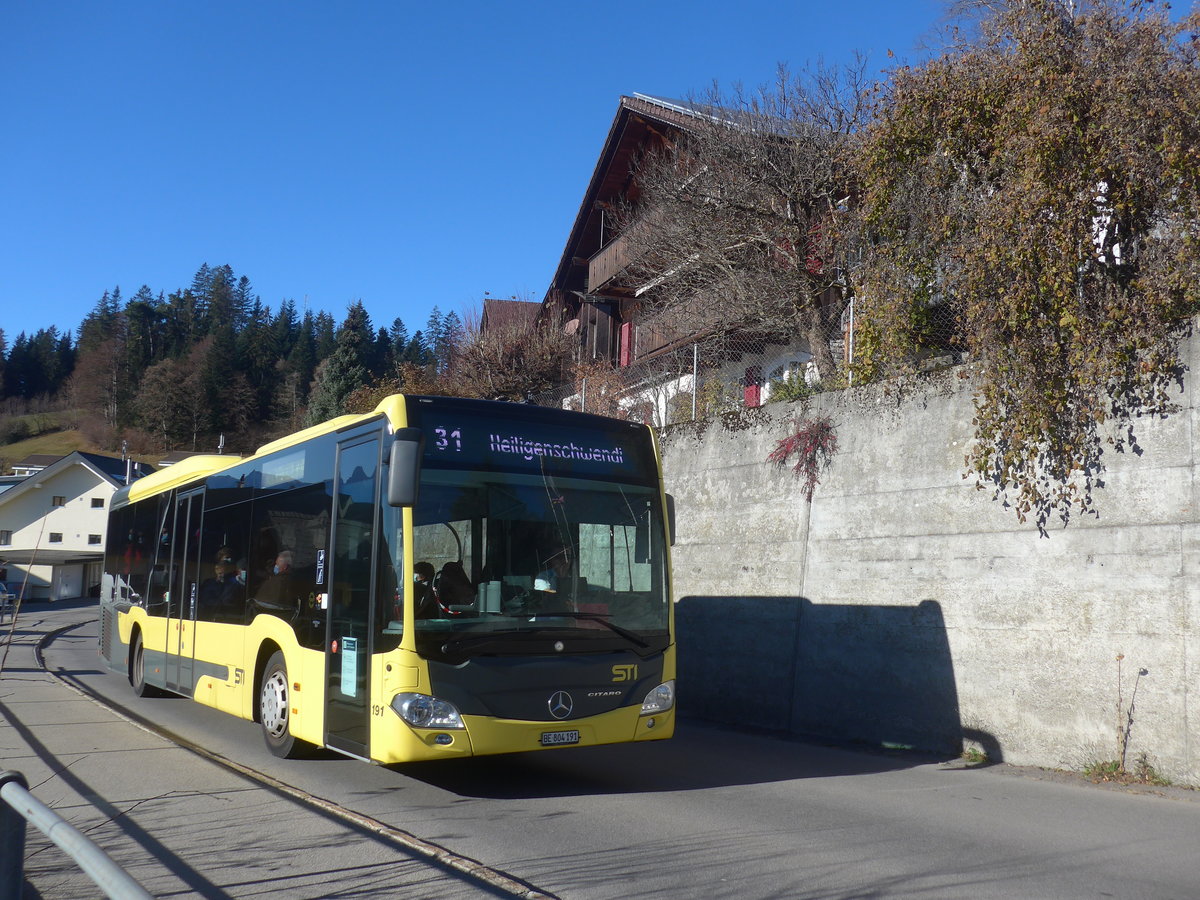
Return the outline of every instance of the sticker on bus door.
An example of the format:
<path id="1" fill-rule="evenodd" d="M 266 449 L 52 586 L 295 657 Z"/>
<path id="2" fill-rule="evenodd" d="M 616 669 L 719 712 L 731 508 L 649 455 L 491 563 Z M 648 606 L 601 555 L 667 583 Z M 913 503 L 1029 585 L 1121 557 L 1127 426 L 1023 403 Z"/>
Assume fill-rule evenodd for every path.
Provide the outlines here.
<path id="1" fill-rule="evenodd" d="M 320 548 L 317 552 L 317 558 L 315 584 L 319 585 L 323 585 L 325 581 L 325 557 L 326 551 Z"/>
<path id="2" fill-rule="evenodd" d="M 340 692 L 344 695 L 350 697 L 356 697 L 357 675 L 357 637 L 343 637 L 341 652 L 341 677 Z"/>

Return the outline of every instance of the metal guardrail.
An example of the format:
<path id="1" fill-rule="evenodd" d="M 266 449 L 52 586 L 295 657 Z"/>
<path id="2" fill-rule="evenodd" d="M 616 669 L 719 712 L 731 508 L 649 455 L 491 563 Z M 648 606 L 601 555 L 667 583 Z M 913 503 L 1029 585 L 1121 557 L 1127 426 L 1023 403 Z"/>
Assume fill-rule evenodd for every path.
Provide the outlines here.
<path id="1" fill-rule="evenodd" d="M 153 896 L 89 839 L 31 794 L 25 777 L 20 772 L 0 771 L 0 820 L 0 900 L 21 900 L 23 889 L 26 822 L 34 824 L 45 836 L 68 854 L 91 880 L 112 900 L 152 900 Z"/>

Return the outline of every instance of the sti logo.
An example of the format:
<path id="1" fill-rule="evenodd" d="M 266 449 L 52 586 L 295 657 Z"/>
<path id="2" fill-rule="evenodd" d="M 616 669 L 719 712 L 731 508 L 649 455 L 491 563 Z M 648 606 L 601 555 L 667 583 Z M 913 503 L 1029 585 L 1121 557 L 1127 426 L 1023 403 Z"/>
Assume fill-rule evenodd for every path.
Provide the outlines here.
<path id="1" fill-rule="evenodd" d="M 638 668 L 636 664 L 621 664 L 612 666 L 613 682 L 622 682 L 633 681 L 637 679 L 638 672 Z"/>

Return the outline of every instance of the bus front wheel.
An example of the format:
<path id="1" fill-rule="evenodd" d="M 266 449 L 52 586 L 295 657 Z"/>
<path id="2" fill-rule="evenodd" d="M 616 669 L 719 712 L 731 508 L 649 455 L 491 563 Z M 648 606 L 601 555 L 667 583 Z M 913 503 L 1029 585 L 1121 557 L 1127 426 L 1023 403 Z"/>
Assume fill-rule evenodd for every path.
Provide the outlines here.
<path id="1" fill-rule="evenodd" d="M 301 756 L 305 745 L 290 735 L 290 688 L 284 654 L 277 650 L 268 661 L 261 684 L 260 695 L 260 720 L 266 745 L 273 755 L 282 758 L 296 758 Z"/>

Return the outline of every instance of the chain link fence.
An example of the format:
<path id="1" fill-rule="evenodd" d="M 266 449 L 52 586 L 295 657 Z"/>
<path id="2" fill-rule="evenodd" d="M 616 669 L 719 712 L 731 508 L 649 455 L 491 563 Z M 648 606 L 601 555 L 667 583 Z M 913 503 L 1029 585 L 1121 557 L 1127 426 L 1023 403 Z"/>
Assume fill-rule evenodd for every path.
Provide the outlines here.
<path id="1" fill-rule="evenodd" d="M 631 353 L 628 365 L 613 365 L 599 361 L 578 366 L 571 381 L 531 398 L 534 403 L 637 421 L 659 428 L 692 421 L 706 420 L 740 409 L 776 402 L 800 400 L 822 391 L 860 384 L 864 376 L 853 302 L 850 302 L 827 339 L 835 371 L 833 377 L 822 378 L 807 342 L 745 329 L 680 340 L 641 356 Z M 945 305 L 928 310 L 925 340 L 927 365 L 941 365 L 959 359 L 954 349 L 952 311 Z"/>

